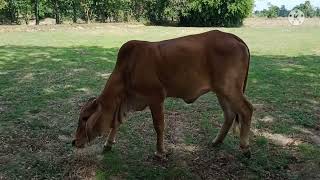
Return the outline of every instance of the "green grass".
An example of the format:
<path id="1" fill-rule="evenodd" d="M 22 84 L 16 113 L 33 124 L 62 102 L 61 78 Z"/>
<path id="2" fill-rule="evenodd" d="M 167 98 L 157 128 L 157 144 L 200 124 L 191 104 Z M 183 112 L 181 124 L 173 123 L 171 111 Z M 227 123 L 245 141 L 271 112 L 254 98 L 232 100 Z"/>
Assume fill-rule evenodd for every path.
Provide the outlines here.
<path id="1" fill-rule="evenodd" d="M 315 179 L 319 177 L 319 145 L 312 141 L 311 136 L 320 136 L 316 129 L 320 126 L 320 43 L 319 27 L 230 28 L 221 30 L 237 34 L 249 44 L 252 56 L 247 90 L 246 94 L 255 107 L 252 127 L 257 133 L 251 136 L 252 159 L 248 159 L 243 156 L 238 148 L 239 138 L 229 134 L 224 144 L 216 148 L 209 147 L 223 120 L 223 116 L 214 94 L 206 94 L 190 106 L 181 100 L 171 99 L 166 100 L 166 144 L 171 152 L 167 162 L 159 162 L 152 157 L 155 147 L 155 136 L 149 111 L 137 112 L 125 123 L 121 126 L 117 143 L 112 152 L 102 154 L 98 152 L 81 155 L 73 149 L 69 143 L 77 125 L 79 106 L 88 98 L 99 94 L 115 64 L 116 56 L 121 44 L 131 39 L 158 40 L 206 31 L 211 28 L 188 28 L 116 25 L 98 25 L 94 24 L 78 30 L 67 26 L 51 26 L 57 29 L 37 32 L 1 32 L 0 39 L 0 177 L 12 179 L 50 178 L 54 179 L 69 178 L 86 178 L 94 176 L 98 179 L 118 178 L 127 179 L 177 179 L 240 178 L 245 179 L 284 178 L 295 179 L 308 178 Z M 277 134 L 302 142 L 298 145 L 279 145 L 263 135 L 263 131 L 272 135 Z"/>

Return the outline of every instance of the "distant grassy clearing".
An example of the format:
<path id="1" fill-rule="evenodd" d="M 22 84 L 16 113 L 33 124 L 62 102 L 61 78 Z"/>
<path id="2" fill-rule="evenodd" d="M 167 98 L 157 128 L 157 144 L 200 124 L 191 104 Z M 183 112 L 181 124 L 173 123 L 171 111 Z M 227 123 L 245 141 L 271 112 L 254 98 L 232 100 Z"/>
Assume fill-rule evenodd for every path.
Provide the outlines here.
<path id="1" fill-rule="evenodd" d="M 97 176 L 98 178 L 113 177 L 132 179 L 171 178 L 272 178 L 319 178 L 320 149 L 318 144 L 320 123 L 320 52 L 319 45 L 320 39 L 319 28 L 305 27 L 239 28 L 223 29 L 219 30 L 235 33 L 248 42 L 252 55 L 247 95 L 254 105 L 253 133 L 251 141 L 253 156 L 251 160 L 243 158 L 238 149 L 238 138 L 229 135 L 224 145 L 218 148 L 211 148 L 210 143 L 219 129 L 223 118 L 222 113 L 214 95 L 210 94 L 203 96 L 195 104 L 187 105 L 180 100 L 168 99 L 166 103 L 166 118 L 167 124 L 166 145 L 172 153 L 167 163 L 154 161 L 152 154 L 155 149 L 155 135 L 149 110 L 133 114 L 132 118 L 121 127 L 118 142 L 113 152 L 104 155 L 100 154 L 101 146 L 96 144 L 84 150 L 76 151 L 68 144 L 76 127 L 79 106 L 88 98 L 99 94 L 114 66 L 117 52 L 122 43 L 132 39 L 159 40 L 207 31 L 213 28 L 182 28 L 116 24 L 110 25 L 91 24 L 92 25 L 31 27 L 26 28 L 21 32 L 8 29 L 0 34 L 0 148 L 0 177 L 15 178 L 47 178 L 76 177 L 80 178 Z"/>

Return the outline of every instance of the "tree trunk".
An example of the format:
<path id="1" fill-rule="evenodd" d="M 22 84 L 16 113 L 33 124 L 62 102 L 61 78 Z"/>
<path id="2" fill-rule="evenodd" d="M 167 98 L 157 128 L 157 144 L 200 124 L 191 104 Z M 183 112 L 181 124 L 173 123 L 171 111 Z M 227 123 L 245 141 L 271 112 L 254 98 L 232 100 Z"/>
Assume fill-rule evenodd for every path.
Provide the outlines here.
<path id="1" fill-rule="evenodd" d="M 29 25 L 30 15 L 27 7 L 25 7 L 25 11 L 24 18 L 26 25 Z"/>
<path id="2" fill-rule="evenodd" d="M 73 7 L 73 23 L 77 23 L 77 10 L 76 1 L 78 0 L 73 0 L 73 5 L 72 3 Z"/>
<path id="3" fill-rule="evenodd" d="M 10 20 L 10 24 L 14 24 L 16 21 L 16 8 L 14 7 L 13 0 L 10 0 L 8 6 L 9 6 Z"/>
<path id="4" fill-rule="evenodd" d="M 39 25 L 39 21 L 40 23 L 39 18 L 39 0 L 35 0 L 35 11 L 36 25 Z"/>
<path id="5" fill-rule="evenodd" d="M 124 21 L 127 22 L 128 22 L 128 12 L 126 10 L 124 13 Z"/>
<path id="6" fill-rule="evenodd" d="M 55 14 L 56 24 L 61 24 L 59 10 L 58 0 L 55 0 L 54 8 L 55 6 L 54 10 L 55 8 Z"/>
<path id="7" fill-rule="evenodd" d="M 89 10 L 86 10 L 86 23 L 89 24 Z"/>

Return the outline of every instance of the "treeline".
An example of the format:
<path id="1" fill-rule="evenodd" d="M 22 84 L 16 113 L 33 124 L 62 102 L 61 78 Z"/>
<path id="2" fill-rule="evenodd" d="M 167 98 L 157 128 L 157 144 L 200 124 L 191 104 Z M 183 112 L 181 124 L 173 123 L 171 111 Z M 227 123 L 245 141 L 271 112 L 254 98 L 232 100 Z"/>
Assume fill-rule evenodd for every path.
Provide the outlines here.
<path id="1" fill-rule="evenodd" d="M 35 20 L 38 25 L 41 19 L 50 18 L 54 18 L 57 25 L 70 20 L 74 23 L 84 22 L 88 23 L 93 22 L 115 22 L 138 21 L 145 21 L 155 25 L 172 24 L 186 26 L 238 26 L 242 25 L 243 19 L 251 14 L 253 7 L 253 0 L 0 0 L 0 24 L 28 24 L 31 20 Z"/>
<path id="2" fill-rule="evenodd" d="M 279 17 L 287 17 L 289 14 L 291 10 L 285 9 L 287 8 L 283 5 L 279 8 L 280 7 L 270 4 L 269 5 L 268 9 L 265 9 L 261 11 L 256 11 L 253 13 L 257 16 L 262 17 L 274 18 Z M 303 13 L 304 11 L 305 16 L 310 18 L 315 17 L 320 17 L 320 9 L 318 6 L 317 8 L 312 6 L 310 2 L 311 1 L 305 1 L 305 3 L 303 3 L 294 7 L 293 9 L 300 9 Z"/>

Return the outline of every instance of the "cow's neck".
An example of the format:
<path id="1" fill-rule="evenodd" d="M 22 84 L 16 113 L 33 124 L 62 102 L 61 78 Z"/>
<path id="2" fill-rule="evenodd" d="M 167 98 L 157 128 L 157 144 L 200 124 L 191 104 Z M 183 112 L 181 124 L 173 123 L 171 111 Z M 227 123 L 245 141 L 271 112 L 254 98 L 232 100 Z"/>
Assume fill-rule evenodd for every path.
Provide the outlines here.
<path id="1" fill-rule="evenodd" d="M 122 78 L 120 73 L 117 73 L 113 72 L 107 82 L 104 89 L 101 94 L 99 98 L 101 101 L 102 105 L 106 108 L 116 108 L 116 107 L 121 101 L 124 97 L 125 93 L 124 86 L 123 78 Z"/>

